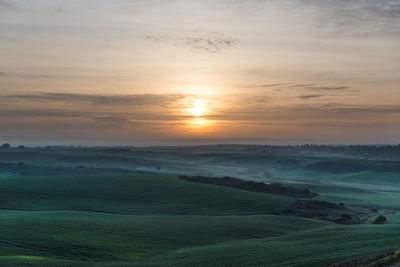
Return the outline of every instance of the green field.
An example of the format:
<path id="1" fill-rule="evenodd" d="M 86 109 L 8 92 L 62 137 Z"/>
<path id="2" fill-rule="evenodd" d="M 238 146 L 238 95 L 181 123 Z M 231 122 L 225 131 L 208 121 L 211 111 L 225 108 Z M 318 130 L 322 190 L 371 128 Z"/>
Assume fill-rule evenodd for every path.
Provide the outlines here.
<path id="1" fill-rule="evenodd" d="M 0 151 L 0 266 L 323 266 L 360 256 L 400 249 L 400 223 L 399 162 L 369 161 L 355 159 L 299 156 L 263 155 L 253 152 L 225 151 L 218 153 L 201 150 L 153 149 L 135 151 L 112 149 L 59 148 L 55 149 L 32 148 L 21 151 Z M 367 224 L 341 225 L 322 219 L 283 215 L 284 211 L 292 206 L 298 200 L 293 197 L 255 192 L 215 185 L 190 182 L 179 178 L 181 174 L 196 175 L 233 176 L 247 180 L 262 181 L 278 181 L 287 186 L 310 190 L 319 194 L 316 199 L 358 208 L 372 208 L 387 218 L 388 223 L 383 225 Z"/>
<path id="2" fill-rule="evenodd" d="M 311 230 L 307 230 L 297 233 L 282 236 L 282 237 L 258 239 L 230 242 L 197 248 L 175 251 L 166 256 L 159 258 L 160 265 L 164 261 L 171 265 L 195 265 L 199 266 L 204 265 L 212 265 L 216 262 L 225 266 L 245 265 L 262 266 L 320 266 L 345 259 L 351 257 L 398 248 L 400 240 L 400 225 L 388 225 L 380 226 L 366 225 L 357 227 L 349 226 L 344 227 L 332 226 L 322 227 L 318 229 Z"/>
<path id="3" fill-rule="evenodd" d="M 148 215 L 153 214 L 182 215 L 188 214 L 193 215 L 239 215 L 272 213 L 278 211 L 292 203 L 295 199 L 288 197 L 256 193 L 209 185 L 190 183 L 172 175 L 137 175 L 65 176 L 54 177 L 4 178 L 0 180 L 0 208 L 11 210 L 44 211 L 87 211 L 122 214 Z"/>
<path id="4" fill-rule="evenodd" d="M 150 215 L 121 215 L 86 212 L 33 212 L 7 211 L 1 214 L 1 245 L 3 258 L 11 257 L 33 256 L 45 259 L 55 259 L 90 261 L 95 259 L 101 261 L 134 260 L 138 261 L 151 258 L 164 253 L 188 247 L 197 247 L 226 241 L 270 237 L 311 229 L 326 225 L 327 223 L 295 218 L 267 215 L 238 216 Z"/>

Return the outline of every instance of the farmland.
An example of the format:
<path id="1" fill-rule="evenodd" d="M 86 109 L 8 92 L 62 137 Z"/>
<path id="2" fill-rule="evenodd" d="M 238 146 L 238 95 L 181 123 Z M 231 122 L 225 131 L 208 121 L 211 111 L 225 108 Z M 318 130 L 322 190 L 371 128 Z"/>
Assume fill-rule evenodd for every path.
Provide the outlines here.
<path id="1" fill-rule="evenodd" d="M 205 266 L 324 266 L 376 253 L 390 253 L 400 248 L 400 177 L 399 162 L 395 160 L 362 159 L 349 157 L 262 153 L 248 149 L 244 146 L 205 146 L 207 147 L 89 148 L 68 147 L 8 149 L 0 150 L 0 221 L 1 241 L 0 264 L 7 266 L 31 265 L 36 266 Z M 236 177 L 224 179 L 234 185 L 230 187 L 211 180 L 219 177 Z M 205 182 L 182 179 L 182 175 L 204 177 Z M 380 215 L 386 216 L 387 224 L 372 223 Z M 253 188 L 265 184 L 261 191 Z M 243 187 L 239 179 L 251 189 Z"/>

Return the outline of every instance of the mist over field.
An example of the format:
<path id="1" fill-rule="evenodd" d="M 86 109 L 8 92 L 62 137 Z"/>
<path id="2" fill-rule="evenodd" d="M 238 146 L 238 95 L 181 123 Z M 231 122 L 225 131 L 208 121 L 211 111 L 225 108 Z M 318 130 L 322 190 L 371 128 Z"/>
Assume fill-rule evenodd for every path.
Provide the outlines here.
<path id="1" fill-rule="evenodd" d="M 6 143 L 0 148 L 1 224 L 2 234 L 0 263 L 5 266 L 35 265 L 40 266 L 213 266 L 218 265 L 241 266 L 324 266 L 351 266 L 373 264 L 388 266 L 397 261 L 400 238 L 399 214 L 400 192 L 400 145 L 362 146 L 303 145 L 299 146 L 233 145 L 119 147 L 48 146 L 38 147 L 12 146 Z"/>

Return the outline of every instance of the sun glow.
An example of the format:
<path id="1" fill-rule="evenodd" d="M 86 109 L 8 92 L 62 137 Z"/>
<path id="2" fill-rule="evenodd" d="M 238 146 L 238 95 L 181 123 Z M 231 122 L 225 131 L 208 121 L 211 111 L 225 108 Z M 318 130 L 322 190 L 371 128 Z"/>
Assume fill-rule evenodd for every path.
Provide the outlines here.
<path id="1" fill-rule="evenodd" d="M 209 101 L 203 98 L 194 98 L 190 103 L 185 111 L 192 116 L 192 117 L 186 120 L 187 128 L 188 129 L 198 132 L 202 132 L 211 130 L 210 127 L 212 123 L 213 122 L 204 117 L 209 114 L 210 110 Z"/>
<path id="2" fill-rule="evenodd" d="M 202 128 L 209 125 L 210 123 L 210 121 L 208 120 L 196 117 L 196 118 L 193 119 L 188 121 L 192 129 L 193 128 Z"/>
<path id="3" fill-rule="evenodd" d="M 198 117 L 202 116 L 206 113 L 208 109 L 207 105 L 207 101 L 203 99 L 195 99 L 193 102 L 191 107 L 187 109 L 186 110 L 194 116 Z"/>
<path id="4" fill-rule="evenodd" d="M 215 89 L 211 87 L 199 86 L 191 86 L 193 87 L 185 88 L 184 91 L 186 94 L 195 95 L 213 95 L 217 92 L 216 91 Z"/>

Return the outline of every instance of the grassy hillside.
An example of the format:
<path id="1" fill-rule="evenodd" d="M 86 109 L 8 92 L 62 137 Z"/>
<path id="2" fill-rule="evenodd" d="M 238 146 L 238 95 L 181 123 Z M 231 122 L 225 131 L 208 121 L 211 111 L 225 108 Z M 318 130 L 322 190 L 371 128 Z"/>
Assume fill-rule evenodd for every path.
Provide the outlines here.
<path id="1" fill-rule="evenodd" d="M 291 184 L 295 187 L 301 189 L 309 189 L 320 194 L 316 199 L 337 203 L 342 202 L 351 205 L 355 205 L 368 206 L 380 208 L 394 208 L 392 209 L 400 208 L 400 193 L 395 191 L 393 192 L 377 191 L 369 189 L 362 189 L 351 187 L 346 187 L 343 185 L 339 186 L 335 185 L 320 185 L 298 184 Z"/>
<path id="2" fill-rule="evenodd" d="M 91 173 L 98 174 L 97 168 L 103 168 L 116 169 L 112 173 L 137 170 L 144 171 L 187 175 L 232 176 L 245 179 L 255 179 L 267 181 L 296 182 L 317 184 L 342 185 L 357 188 L 398 191 L 400 187 L 400 165 L 399 161 L 368 160 L 333 157 L 328 157 L 281 155 L 272 155 L 257 151 L 239 150 L 216 150 L 214 146 L 211 151 L 200 147 L 182 149 L 169 148 L 148 150 L 138 149 L 82 149 L 76 148 L 48 149 L 35 149 L 8 151 L 0 151 L 0 163 L 17 163 L 22 162 L 26 165 L 33 164 L 35 168 L 41 167 L 69 167 L 73 170 L 65 170 L 65 174 L 79 174 L 77 167 L 85 166 L 94 169 Z M 4 172 L 2 176 L 7 176 L 6 170 L 2 170 L 0 165 L 0 174 Z M 87 174 L 88 170 L 81 169 L 81 174 Z M 52 171 L 48 171 L 50 176 Z"/>
<path id="3" fill-rule="evenodd" d="M 310 230 L 274 238 L 257 239 L 228 242 L 215 245 L 180 250 L 172 252 L 166 256 L 154 259 L 154 263 L 164 266 L 168 265 L 173 266 L 214 266 L 216 262 L 220 266 L 323 266 L 326 264 L 339 261 L 351 257 L 370 254 L 379 251 L 389 250 L 398 248 L 400 243 L 400 225 L 363 225 L 361 226 L 330 226 L 324 227 L 314 230 Z"/>
<path id="4" fill-rule="evenodd" d="M 34 148 L 22 150 L 0 151 L 0 266 L 252 266 L 322 266 L 355 257 L 380 252 L 385 252 L 400 248 L 400 222 L 398 210 L 400 206 L 400 175 L 397 162 L 293 155 L 275 155 L 246 150 L 214 147 L 178 148 L 119 149 L 111 148 L 71 148 L 62 147 L 53 149 Z M 321 200 L 350 207 L 352 212 L 372 210 L 371 216 L 385 215 L 389 223 L 384 225 L 363 224 L 353 225 L 340 225 L 320 220 L 303 218 L 307 213 L 285 213 L 299 198 L 242 190 L 212 184 L 196 183 L 180 179 L 181 175 L 230 176 L 252 181 L 277 182 L 303 190 L 307 189 L 320 194 L 313 200 Z M 315 210 L 316 218 L 322 219 L 333 214 L 317 215 L 323 210 Z M 367 217 L 363 222 L 372 222 L 374 217 Z M 34 176 L 39 172 L 44 176 Z M 276 214 L 295 214 L 287 216 Z"/>
<path id="5" fill-rule="evenodd" d="M 262 214 L 277 212 L 289 206 L 294 200 L 293 198 L 238 190 L 210 185 L 192 183 L 180 179 L 176 176 L 170 175 L 150 175 L 137 174 L 133 175 L 69 176 L 52 177 L 6 178 L 0 179 L 0 208 L 15 210 L 36 210 L 41 211 L 50 210 L 93 211 L 126 214 L 194 214 L 217 215 Z"/>
<path id="6" fill-rule="evenodd" d="M 82 212 L 37 212 L 5 211 L 0 214 L 0 242 L 1 252 L 0 261 L 13 258 L 14 261 L 23 260 L 30 257 L 38 261 L 52 259 L 80 261 L 91 261 L 95 259 L 99 261 L 134 260 L 144 260 L 166 252 L 187 247 L 196 247 L 226 241 L 254 238 L 272 237 L 328 225 L 324 222 L 315 221 L 298 218 L 268 215 L 252 216 L 182 216 L 158 215 L 144 216 L 122 215 Z"/>

